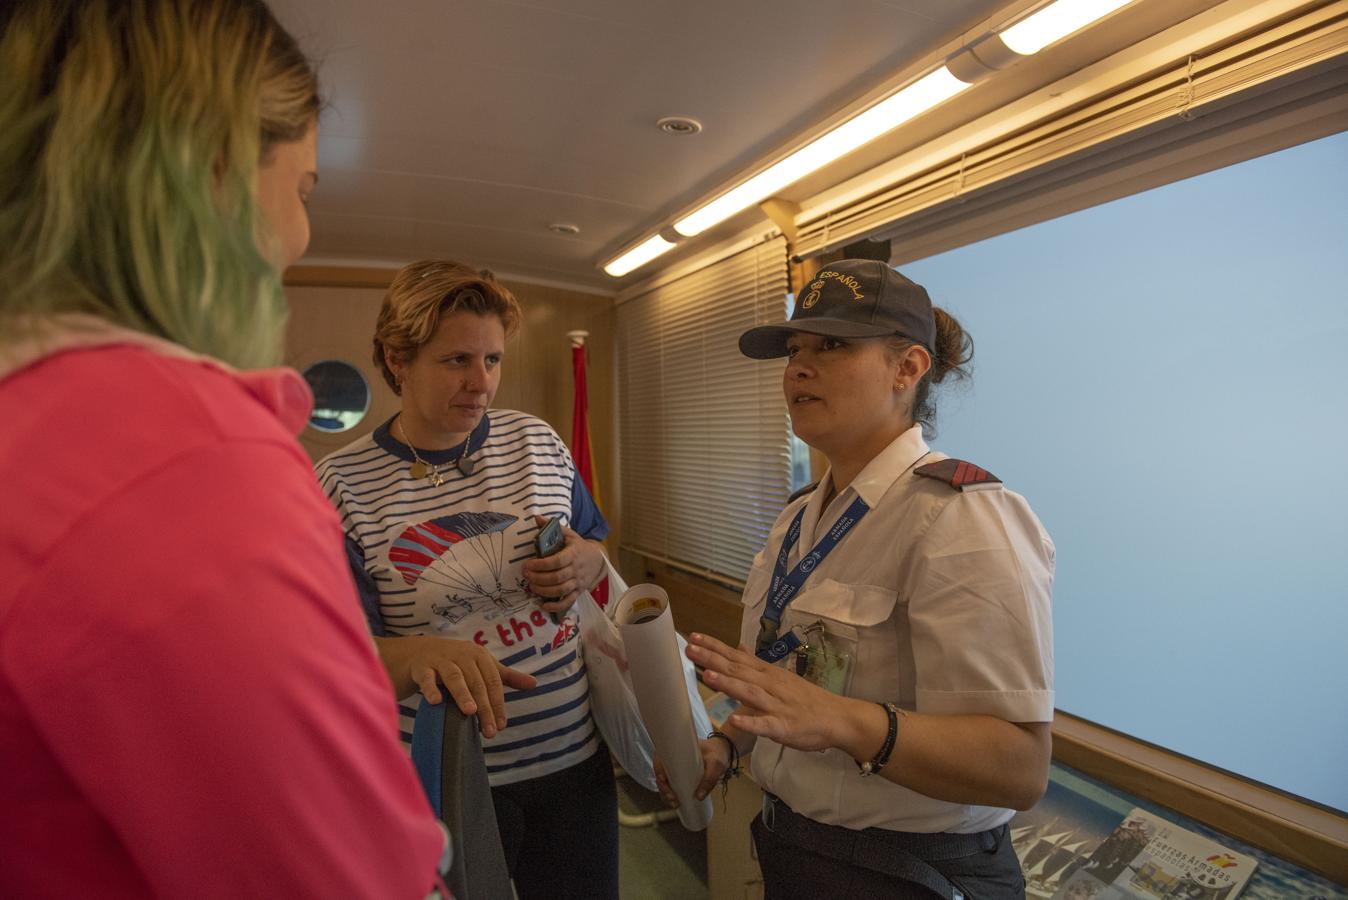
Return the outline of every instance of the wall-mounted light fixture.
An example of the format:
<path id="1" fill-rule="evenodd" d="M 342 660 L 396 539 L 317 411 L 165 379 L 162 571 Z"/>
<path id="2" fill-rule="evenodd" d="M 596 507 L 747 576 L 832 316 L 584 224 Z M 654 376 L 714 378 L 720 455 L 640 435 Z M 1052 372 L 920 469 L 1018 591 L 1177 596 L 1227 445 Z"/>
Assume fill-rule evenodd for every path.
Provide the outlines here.
<path id="1" fill-rule="evenodd" d="M 612 260 L 604 266 L 604 271 L 611 276 L 620 277 L 654 259 L 675 246 L 675 242 L 668 240 L 660 234 L 651 237 Z"/>
<path id="2" fill-rule="evenodd" d="M 673 223 L 675 230 L 686 237 L 693 236 L 774 194 L 782 188 L 836 160 L 955 95 L 970 85 L 956 80 L 944 66 L 917 80 L 725 193 Z"/>
<path id="3" fill-rule="evenodd" d="M 1031 55 L 1126 5 L 1133 0 L 1057 0 L 1001 30 L 998 35 L 1004 44 L 1014 52 L 1023 56 Z"/>
<path id="4" fill-rule="evenodd" d="M 918 78 L 804 146 L 704 204 L 605 264 L 604 272 L 619 278 L 670 250 L 681 237 L 691 237 L 776 194 L 779 190 L 857 149 L 940 104 L 998 70 L 1081 29 L 1135 0 L 1054 0 L 996 32 L 986 34 L 963 47 L 938 68 Z"/>

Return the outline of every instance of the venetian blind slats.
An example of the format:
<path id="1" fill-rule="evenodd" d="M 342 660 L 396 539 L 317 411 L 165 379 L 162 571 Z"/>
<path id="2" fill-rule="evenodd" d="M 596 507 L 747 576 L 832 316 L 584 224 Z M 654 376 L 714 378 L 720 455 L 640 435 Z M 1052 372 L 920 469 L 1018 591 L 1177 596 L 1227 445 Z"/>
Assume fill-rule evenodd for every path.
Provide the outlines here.
<path id="1" fill-rule="evenodd" d="M 697 572 L 711 572 L 734 581 L 742 581 L 789 494 L 790 461 L 788 419 L 781 389 L 781 363 L 753 361 L 739 354 L 737 339 L 746 328 L 785 319 L 788 287 L 785 239 L 775 238 L 629 300 L 618 307 L 620 412 L 624 545 Z"/>

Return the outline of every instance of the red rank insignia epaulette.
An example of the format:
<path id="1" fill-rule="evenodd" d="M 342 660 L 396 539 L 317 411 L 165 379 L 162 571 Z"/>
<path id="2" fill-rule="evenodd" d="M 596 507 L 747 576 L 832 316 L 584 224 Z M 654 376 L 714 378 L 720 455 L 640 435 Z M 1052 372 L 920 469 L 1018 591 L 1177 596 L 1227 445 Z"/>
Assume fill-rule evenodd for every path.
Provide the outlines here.
<path id="1" fill-rule="evenodd" d="M 941 481 L 960 491 L 975 489 L 992 488 L 1002 484 L 1001 480 L 984 469 L 966 461 L 950 458 L 921 466 L 913 470 L 915 474 Z"/>

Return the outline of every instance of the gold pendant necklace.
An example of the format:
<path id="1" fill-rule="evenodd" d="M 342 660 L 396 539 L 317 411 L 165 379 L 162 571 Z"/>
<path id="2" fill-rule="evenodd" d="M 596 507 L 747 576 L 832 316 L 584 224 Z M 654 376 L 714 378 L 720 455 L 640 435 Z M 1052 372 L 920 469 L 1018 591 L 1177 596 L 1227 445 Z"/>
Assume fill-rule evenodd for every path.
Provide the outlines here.
<path id="1" fill-rule="evenodd" d="M 413 455 L 414 461 L 409 470 L 414 479 L 427 478 L 432 486 L 437 487 L 444 485 L 444 476 L 440 473 L 438 465 L 430 464 L 421 459 L 414 446 L 407 436 L 400 415 L 397 422 L 400 433 L 404 441 Z"/>

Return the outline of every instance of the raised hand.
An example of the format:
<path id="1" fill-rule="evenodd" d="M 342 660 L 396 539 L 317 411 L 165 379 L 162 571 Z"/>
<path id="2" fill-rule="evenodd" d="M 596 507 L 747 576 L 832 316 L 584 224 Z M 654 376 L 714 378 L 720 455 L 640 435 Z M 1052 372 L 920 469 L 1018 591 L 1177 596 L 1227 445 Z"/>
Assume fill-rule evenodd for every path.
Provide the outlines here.
<path id="1" fill-rule="evenodd" d="M 767 737 L 786 746 L 807 751 L 844 747 L 850 722 L 845 714 L 849 705 L 859 702 L 837 696 L 782 668 L 762 661 L 745 647 L 733 648 L 710 636 L 696 633 L 689 636 L 688 658 L 704 669 L 703 678 L 708 685 L 739 701 L 741 706 L 727 721 L 734 727 L 754 735 Z"/>

